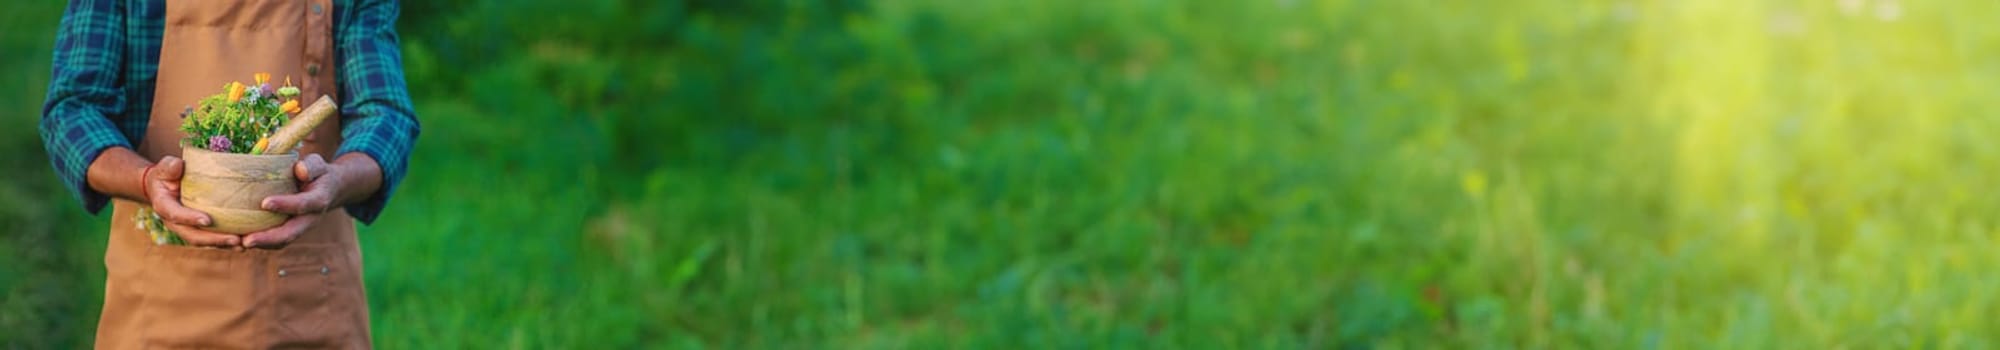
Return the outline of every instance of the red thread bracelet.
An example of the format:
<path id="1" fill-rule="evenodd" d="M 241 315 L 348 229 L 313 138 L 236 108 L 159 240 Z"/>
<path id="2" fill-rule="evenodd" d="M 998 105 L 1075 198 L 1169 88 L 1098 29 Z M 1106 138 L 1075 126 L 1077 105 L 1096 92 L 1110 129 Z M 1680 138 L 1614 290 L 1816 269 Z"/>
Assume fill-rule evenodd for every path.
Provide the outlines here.
<path id="1" fill-rule="evenodd" d="M 150 175 L 150 172 L 156 164 L 145 166 L 142 175 L 139 179 L 141 193 L 141 197 L 150 201 L 150 194 L 147 188 L 147 180 Z"/>

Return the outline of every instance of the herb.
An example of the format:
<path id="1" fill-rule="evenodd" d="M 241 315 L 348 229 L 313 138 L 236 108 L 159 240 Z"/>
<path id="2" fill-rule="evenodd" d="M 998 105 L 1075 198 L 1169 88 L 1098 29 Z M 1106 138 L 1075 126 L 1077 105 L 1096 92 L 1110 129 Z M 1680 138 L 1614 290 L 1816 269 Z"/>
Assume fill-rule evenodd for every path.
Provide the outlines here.
<path id="1" fill-rule="evenodd" d="M 185 241 L 165 226 L 164 220 L 149 207 L 140 207 L 135 214 L 133 220 L 136 227 L 147 232 L 150 239 L 157 245 L 186 245 Z"/>
<path id="2" fill-rule="evenodd" d="M 255 154 L 268 137 L 288 121 L 292 114 L 298 113 L 300 109 L 297 97 L 301 91 L 287 80 L 285 86 L 274 89 L 269 80 L 269 74 L 259 73 L 254 76 L 254 85 L 246 85 L 241 82 L 231 82 L 222 87 L 223 91 L 200 100 L 197 106 L 185 115 L 181 129 L 185 134 L 182 145 L 226 153 Z"/>

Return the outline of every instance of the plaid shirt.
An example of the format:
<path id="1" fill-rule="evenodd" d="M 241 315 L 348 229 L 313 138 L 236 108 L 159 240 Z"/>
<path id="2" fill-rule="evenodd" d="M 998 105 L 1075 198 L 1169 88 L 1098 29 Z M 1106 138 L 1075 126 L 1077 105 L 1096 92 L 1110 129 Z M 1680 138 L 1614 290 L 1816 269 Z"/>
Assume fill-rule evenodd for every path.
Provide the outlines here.
<path id="1" fill-rule="evenodd" d="M 166 0 L 71 0 L 62 18 L 54 50 L 53 73 L 40 124 L 45 149 L 62 181 L 80 198 L 87 211 L 97 213 L 109 201 L 107 196 L 90 188 L 85 177 L 88 166 L 103 151 L 111 147 L 131 147 L 143 138 L 152 106 L 162 35 Z M 381 189 L 366 201 L 347 207 L 348 212 L 363 223 L 372 223 L 407 170 L 408 157 L 420 129 L 406 87 L 394 24 L 400 9 L 396 0 L 336 0 L 334 30 L 335 52 L 340 93 L 343 142 L 336 155 L 359 151 L 379 161 L 383 174 Z"/>

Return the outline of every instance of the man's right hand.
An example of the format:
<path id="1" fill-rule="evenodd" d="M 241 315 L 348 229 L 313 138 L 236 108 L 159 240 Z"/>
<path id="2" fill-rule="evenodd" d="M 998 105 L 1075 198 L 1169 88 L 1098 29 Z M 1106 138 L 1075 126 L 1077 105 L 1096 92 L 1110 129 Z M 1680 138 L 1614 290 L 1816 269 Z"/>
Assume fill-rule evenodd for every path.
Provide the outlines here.
<path id="1" fill-rule="evenodd" d="M 141 173 L 144 195 L 155 212 L 159 214 L 166 225 L 184 241 L 190 245 L 223 248 L 241 249 L 239 236 L 212 232 L 200 228 L 212 225 L 212 218 L 205 213 L 183 206 L 180 200 L 180 180 L 184 172 L 185 162 L 176 156 L 168 156 Z"/>

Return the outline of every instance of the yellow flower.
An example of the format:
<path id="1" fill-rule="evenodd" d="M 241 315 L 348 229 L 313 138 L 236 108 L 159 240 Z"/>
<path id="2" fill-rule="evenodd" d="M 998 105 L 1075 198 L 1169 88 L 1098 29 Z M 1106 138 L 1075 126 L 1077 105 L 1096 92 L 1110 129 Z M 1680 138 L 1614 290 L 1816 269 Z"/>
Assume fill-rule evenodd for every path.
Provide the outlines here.
<path id="1" fill-rule="evenodd" d="M 245 90 L 245 86 L 239 82 L 231 82 L 228 88 L 228 94 L 227 103 L 236 103 L 243 97 Z"/>
<path id="2" fill-rule="evenodd" d="M 260 137 L 252 149 L 253 154 L 258 154 L 262 152 L 267 146 L 269 141 L 267 137 Z"/>
<path id="3" fill-rule="evenodd" d="M 270 73 L 256 73 L 253 75 L 256 85 L 262 85 L 268 82 L 270 78 Z"/>
<path id="4" fill-rule="evenodd" d="M 298 100 L 290 100 L 281 105 L 280 107 L 283 112 L 289 114 L 295 114 L 300 112 L 301 108 L 300 108 Z"/>

